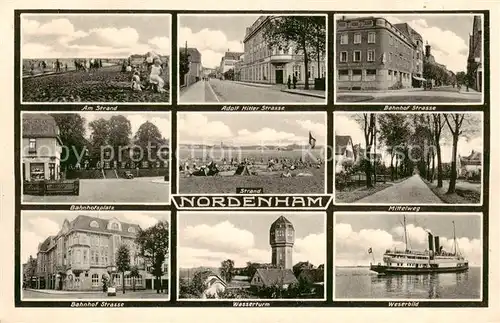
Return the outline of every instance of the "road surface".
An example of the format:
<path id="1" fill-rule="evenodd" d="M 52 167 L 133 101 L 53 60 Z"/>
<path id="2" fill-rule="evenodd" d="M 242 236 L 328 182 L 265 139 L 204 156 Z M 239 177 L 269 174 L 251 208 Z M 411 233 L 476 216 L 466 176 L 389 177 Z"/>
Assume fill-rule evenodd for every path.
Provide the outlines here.
<path id="1" fill-rule="evenodd" d="M 195 103 L 208 102 L 212 103 L 225 102 L 250 103 L 298 103 L 302 102 L 307 103 L 324 103 L 325 99 L 321 98 L 307 96 L 282 92 L 274 86 L 266 87 L 246 85 L 228 80 L 224 81 L 216 79 L 212 79 L 209 81 L 200 81 L 192 85 L 181 93 L 180 98 L 180 103 Z"/>
<path id="2" fill-rule="evenodd" d="M 22 290 L 22 296 L 24 300 L 41 299 L 54 299 L 77 300 L 92 300 L 96 299 L 110 301 L 115 301 L 118 299 L 168 299 L 168 294 L 164 293 L 156 293 L 156 290 L 136 290 L 138 291 L 127 290 L 124 295 L 121 290 L 118 290 L 116 296 L 107 296 L 107 293 L 101 292 L 100 291 L 92 292 L 56 291 L 51 291 L 47 292 L 46 290 L 39 291 L 35 290 Z"/>
<path id="3" fill-rule="evenodd" d="M 413 176 L 403 181 L 385 189 L 355 202 L 356 203 L 393 204 L 400 203 L 415 204 L 439 204 L 443 203 L 440 198 L 436 196 L 426 184 L 425 184 L 418 174 Z"/>

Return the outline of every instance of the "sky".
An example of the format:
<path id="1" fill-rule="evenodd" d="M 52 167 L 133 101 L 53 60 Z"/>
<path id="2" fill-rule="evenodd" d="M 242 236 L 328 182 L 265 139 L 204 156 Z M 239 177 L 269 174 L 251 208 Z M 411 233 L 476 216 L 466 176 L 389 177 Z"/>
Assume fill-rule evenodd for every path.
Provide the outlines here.
<path id="1" fill-rule="evenodd" d="M 144 54 L 150 51 L 154 51 L 161 55 L 170 55 L 171 42 L 170 38 L 171 22 L 170 15 L 160 14 L 143 15 L 139 14 L 108 14 L 104 15 L 92 14 L 23 14 L 21 22 L 22 58 L 26 59 L 47 58 L 123 58 L 128 57 L 132 54 Z"/>
<path id="2" fill-rule="evenodd" d="M 80 112 L 79 114 L 86 119 L 86 138 L 89 138 L 91 134 L 91 131 L 88 124 L 92 121 L 102 118 L 109 120 L 112 116 L 116 116 L 120 115 L 124 116 L 131 122 L 131 126 L 132 136 L 134 136 L 137 131 L 142 124 L 148 121 L 156 125 L 165 139 L 170 139 L 171 130 L 170 113 L 168 112 L 159 113 L 151 112 L 140 112 L 130 113 L 122 112 L 118 113 L 102 112 Z"/>
<path id="3" fill-rule="evenodd" d="M 334 237 L 335 241 L 335 266 L 367 266 L 374 260 L 368 252 L 368 248 L 372 247 L 375 263 L 382 262 L 382 256 L 386 249 L 404 249 L 403 214 L 393 213 L 388 214 L 368 213 L 335 213 Z M 425 230 L 429 231 L 436 235 L 440 236 L 440 243 L 445 251 L 452 252 L 453 240 L 453 221 L 455 222 L 457 242 L 462 255 L 469 260 L 470 266 L 479 266 L 482 262 L 481 224 L 482 218 L 479 214 L 462 214 L 454 213 L 424 214 L 416 213 L 406 215 L 407 230 L 409 245 L 409 249 L 422 250 L 427 249 L 427 234 Z"/>
<path id="4" fill-rule="evenodd" d="M 246 28 L 249 27 L 258 19 L 259 15 L 209 15 L 183 15 L 179 16 L 179 24 L 178 41 L 179 47 L 185 47 L 186 43 L 188 47 L 195 47 L 200 51 L 203 66 L 209 68 L 213 68 L 220 65 L 220 61 L 226 51 L 243 52 L 243 40 L 246 32 Z"/>
<path id="5" fill-rule="evenodd" d="M 236 267 L 245 267 L 247 262 L 271 263 L 271 248 L 269 244 L 269 230 L 272 223 L 282 215 L 292 223 L 295 229 L 295 241 L 292 259 L 294 264 L 300 261 L 309 261 L 316 266 L 326 263 L 326 238 L 325 225 L 326 217 L 324 212 L 178 212 L 178 268 L 215 267 L 220 267 L 220 263 L 227 259 L 233 259 Z"/>
<path id="6" fill-rule="evenodd" d="M 178 141 L 183 144 L 219 144 L 221 141 L 229 145 L 269 145 L 308 144 L 310 130 L 316 141 L 316 146 L 323 146 L 326 142 L 326 114 L 322 112 L 316 113 L 311 112 L 303 113 L 275 113 L 271 112 L 255 113 L 250 112 L 246 113 L 237 112 L 233 113 L 218 112 L 214 113 L 179 112 L 177 124 L 179 132 Z"/>
<path id="7" fill-rule="evenodd" d="M 462 71 L 466 72 L 469 42 L 469 36 L 472 32 L 473 22 L 473 15 L 445 15 L 441 14 L 433 15 L 430 14 L 426 15 L 395 15 L 393 14 L 389 15 L 377 14 L 377 16 L 381 16 L 385 18 L 393 24 L 400 23 L 407 23 L 421 35 L 425 44 L 431 45 L 431 52 L 437 62 L 446 65 L 448 69 L 456 73 Z M 372 14 L 366 16 L 375 16 Z M 360 18 L 360 15 L 355 16 Z"/>
<path id="8" fill-rule="evenodd" d="M 38 248 L 38 244 L 43 242 L 48 236 L 57 234 L 62 227 L 64 220 L 72 221 L 79 215 L 84 215 L 96 217 L 103 219 L 111 219 L 113 217 L 122 222 L 137 224 L 143 229 L 154 225 L 160 221 L 170 221 L 170 212 L 166 211 L 156 212 L 143 212 L 139 211 L 119 212 L 112 211 L 98 212 L 89 212 L 59 211 L 23 211 L 21 215 L 21 263 L 26 262 L 31 254 L 35 259 Z"/>
<path id="9" fill-rule="evenodd" d="M 365 142 L 363 128 L 355 121 L 354 116 L 357 114 L 349 113 L 334 113 L 334 133 L 337 135 L 350 135 L 354 145 L 361 143 L 361 147 L 365 147 Z M 469 138 L 463 136 L 459 138 L 458 147 L 458 154 L 461 156 L 469 156 L 472 150 L 483 152 L 483 146 L 482 131 L 479 131 Z M 446 123 L 443 129 L 441 144 L 442 162 L 451 162 L 452 150 L 452 145 L 450 132 Z M 383 158 L 386 164 L 390 164 L 390 154 L 386 154 L 381 148 L 383 147 L 377 147 L 378 153 L 382 152 L 385 154 Z M 466 121 L 470 116 L 469 114 L 464 121 L 464 126 Z"/>

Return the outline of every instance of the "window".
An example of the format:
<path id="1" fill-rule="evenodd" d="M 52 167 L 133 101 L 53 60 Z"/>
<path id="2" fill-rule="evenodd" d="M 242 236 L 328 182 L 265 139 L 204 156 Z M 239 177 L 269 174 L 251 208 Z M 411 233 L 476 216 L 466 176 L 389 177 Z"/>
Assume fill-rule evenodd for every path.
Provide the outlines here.
<path id="1" fill-rule="evenodd" d="M 394 46 L 395 44 L 395 48 L 399 48 L 398 47 L 399 40 L 395 39 Z"/>
<path id="2" fill-rule="evenodd" d="M 36 152 L 36 139 L 32 138 L 30 138 L 29 141 L 29 152 Z"/>
<path id="3" fill-rule="evenodd" d="M 118 223 L 112 223 L 111 228 L 113 230 L 119 230 L 119 226 Z"/>
<path id="4" fill-rule="evenodd" d="M 143 284 L 142 280 L 142 278 L 143 280 L 142 275 L 139 275 L 136 279 L 136 285 L 141 285 Z"/>
<path id="5" fill-rule="evenodd" d="M 87 250 L 83 250 L 83 264 L 87 264 L 88 260 L 87 262 L 88 252 Z"/>
<path id="6" fill-rule="evenodd" d="M 348 38 L 349 38 L 347 33 L 343 34 L 342 33 L 340 40 L 340 44 L 343 45 L 348 44 Z"/>
<path id="7" fill-rule="evenodd" d="M 114 279 L 114 284 L 117 286 L 121 286 L 121 274 L 115 274 Z"/>
<path id="8" fill-rule="evenodd" d="M 389 37 L 389 45 L 393 45 L 393 37 L 391 34 Z"/>
<path id="9" fill-rule="evenodd" d="M 135 233 L 136 232 L 135 228 L 131 226 L 131 227 L 128 228 L 128 232 L 131 233 Z"/>
<path id="10" fill-rule="evenodd" d="M 353 60 L 354 62 L 358 62 L 361 61 L 361 51 L 357 50 L 353 52 Z"/>
<path id="11" fill-rule="evenodd" d="M 125 285 L 127 286 L 131 286 L 131 279 L 130 275 L 126 274 L 128 275 L 125 275 Z"/>
<path id="12" fill-rule="evenodd" d="M 354 35 L 354 44 L 360 44 L 361 42 L 361 34 L 357 33 L 355 34 Z"/>
<path id="13" fill-rule="evenodd" d="M 374 32 L 369 32 L 368 35 L 368 43 L 375 43 L 376 41 L 376 33 Z"/>
<path id="14" fill-rule="evenodd" d="M 353 22 L 351 22 L 351 27 L 356 27 L 354 28 L 359 27 L 359 22 L 355 21 Z"/>
<path id="15" fill-rule="evenodd" d="M 367 53 L 367 61 L 369 62 L 373 62 L 375 59 L 375 54 L 374 50 L 368 50 Z"/>
<path id="16" fill-rule="evenodd" d="M 339 28 L 346 28 L 347 27 L 347 23 L 345 22 L 339 22 L 338 25 Z"/>
<path id="17" fill-rule="evenodd" d="M 364 26 L 373 26 L 373 21 L 371 20 L 365 20 L 364 22 Z"/>
<path id="18" fill-rule="evenodd" d="M 98 222 L 94 220 L 94 222 L 93 220 L 90 224 L 90 227 L 97 228 L 99 228 L 99 226 Z"/>
<path id="19" fill-rule="evenodd" d="M 97 274 L 92 274 L 92 286 L 95 287 L 99 285 L 99 275 Z"/>
<path id="20" fill-rule="evenodd" d="M 360 69 L 357 69 L 353 70 L 353 75 L 356 75 L 361 76 L 362 74 L 362 70 Z"/>
<path id="21" fill-rule="evenodd" d="M 376 69 L 367 69 L 366 71 L 366 75 L 376 75 Z"/>
<path id="22" fill-rule="evenodd" d="M 342 51 L 344 52 L 340 52 L 340 62 L 347 62 L 348 60 L 348 56 L 347 51 Z"/>
<path id="23" fill-rule="evenodd" d="M 45 177 L 45 165 L 42 163 L 31 163 L 30 166 L 30 176 L 32 180 L 43 180 Z"/>

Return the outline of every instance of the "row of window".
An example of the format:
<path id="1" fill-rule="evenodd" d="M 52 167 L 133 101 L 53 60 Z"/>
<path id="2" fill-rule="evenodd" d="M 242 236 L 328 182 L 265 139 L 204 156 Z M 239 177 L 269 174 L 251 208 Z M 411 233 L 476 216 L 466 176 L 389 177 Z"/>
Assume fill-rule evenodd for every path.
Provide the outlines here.
<path id="1" fill-rule="evenodd" d="M 345 45 L 349 44 L 349 33 L 345 33 L 341 35 L 340 39 L 340 43 L 341 45 Z M 376 43 L 376 33 L 374 32 L 368 32 L 368 34 L 367 43 L 372 44 Z M 355 33 L 353 37 L 353 44 L 361 44 L 362 40 L 361 33 Z"/>
<path id="2" fill-rule="evenodd" d="M 338 72 L 338 79 L 341 81 L 362 81 L 363 69 L 351 69 L 353 70 L 345 69 L 339 69 Z M 393 70 L 388 70 L 387 77 L 387 81 L 401 81 L 404 83 L 410 82 L 411 74 L 409 73 Z M 365 69 L 365 76 L 364 81 L 376 81 L 377 69 Z"/>
<path id="3" fill-rule="evenodd" d="M 409 59 L 401 54 L 397 55 L 390 52 L 387 58 L 387 63 L 396 63 L 397 65 L 407 69 L 411 69 L 411 63 Z M 362 50 L 354 50 L 352 53 L 352 62 L 362 62 Z M 375 62 L 375 50 L 369 49 L 366 53 L 366 62 Z M 341 63 L 345 63 L 349 62 L 349 55 L 347 51 L 343 51 L 339 53 L 339 60 Z M 385 63 L 386 57 L 385 52 L 381 57 L 382 63 Z M 420 72 L 420 66 L 419 62 L 416 62 L 415 67 Z"/>
<path id="4" fill-rule="evenodd" d="M 371 27 L 374 25 L 373 20 L 366 20 L 362 21 L 353 21 L 349 22 L 343 21 L 338 22 L 338 27 L 341 28 L 346 28 L 349 26 L 353 28 L 356 28 L 364 26 L 365 27 Z"/>
<path id="5" fill-rule="evenodd" d="M 362 56 L 361 50 L 355 50 L 353 51 L 352 60 L 354 62 L 361 62 Z M 367 50 L 367 61 L 370 62 L 374 62 L 375 60 L 375 50 Z M 340 57 L 340 62 L 348 62 L 348 56 L 349 56 L 347 51 L 341 51 L 340 54 L 339 59 Z"/>
<path id="6" fill-rule="evenodd" d="M 108 276 L 104 273 L 101 278 L 98 274 L 92 274 L 92 287 L 96 287 L 100 286 L 104 276 Z M 117 286 L 121 286 L 122 283 L 121 274 L 114 274 L 113 277 L 114 284 Z M 125 277 L 125 286 L 133 286 L 133 282 L 134 278 L 132 277 L 128 274 L 126 274 Z M 142 286 L 143 284 L 143 279 L 142 275 L 138 275 L 138 277 L 135 277 L 135 284 L 137 286 Z"/>

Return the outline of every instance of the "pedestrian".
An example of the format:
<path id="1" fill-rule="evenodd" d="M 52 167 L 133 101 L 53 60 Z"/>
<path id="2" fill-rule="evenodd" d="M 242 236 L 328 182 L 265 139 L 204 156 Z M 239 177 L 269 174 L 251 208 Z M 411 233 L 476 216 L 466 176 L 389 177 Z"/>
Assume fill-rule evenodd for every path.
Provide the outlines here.
<path id="1" fill-rule="evenodd" d="M 291 89 L 291 84 L 292 80 L 291 82 L 291 77 L 289 74 L 287 82 L 288 89 Z"/>
<path id="2" fill-rule="evenodd" d="M 107 285 L 105 280 L 103 280 L 103 286 L 102 284 L 103 288 L 103 289 L 104 294 L 107 290 Z"/>
<path id="3" fill-rule="evenodd" d="M 142 84 L 141 86 L 139 71 L 135 71 L 132 78 L 132 89 L 135 91 L 142 91 Z"/>
<path id="4" fill-rule="evenodd" d="M 296 89 L 297 79 L 297 75 L 296 73 L 293 77 L 293 88 Z"/>
<path id="5" fill-rule="evenodd" d="M 165 92 L 167 91 L 163 88 L 165 84 L 165 82 L 161 77 L 160 75 L 162 74 L 161 62 L 159 58 L 155 58 L 153 62 L 155 63 L 151 67 L 150 76 L 149 78 L 151 83 L 157 84 L 158 86 L 158 92 Z"/>

